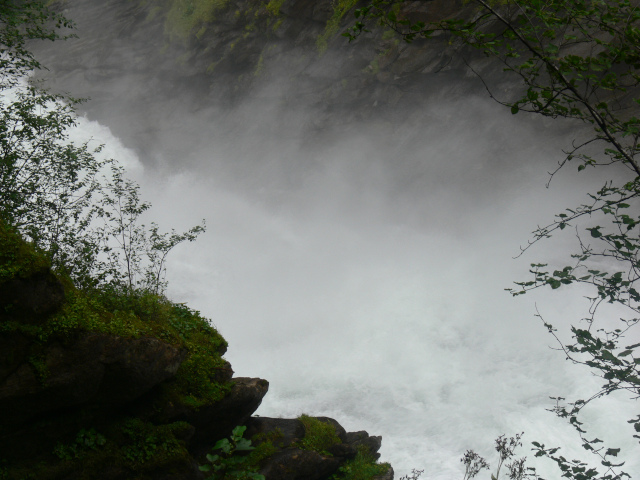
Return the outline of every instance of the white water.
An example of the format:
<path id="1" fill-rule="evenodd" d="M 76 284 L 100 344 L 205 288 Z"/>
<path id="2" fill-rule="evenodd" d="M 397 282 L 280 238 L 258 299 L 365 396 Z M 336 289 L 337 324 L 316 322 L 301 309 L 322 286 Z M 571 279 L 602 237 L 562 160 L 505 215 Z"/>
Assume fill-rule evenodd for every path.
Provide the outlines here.
<path id="1" fill-rule="evenodd" d="M 462 479 L 461 454 L 471 447 L 491 460 L 493 441 L 499 434 L 525 432 L 523 454 L 530 457 L 528 441 L 565 446 L 567 457 L 584 456 L 573 432 L 544 408 L 551 407 L 550 394 L 578 399 L 596 389 L 599 382 L 549 348 L 553 340 L 534 316 L 536 303 L 544 318 L 564 330 L 583 315 L 586 304 L 578 291 L 560 294 L 542 291 L 514 299 L 502 289 L 525 277 L 529 262 L 562 259 L 573 240 L 569 234 L 516 260 L 512 259 L 532 229 L 563 209 L 578 203 L 586 189 L 601 182 L 566 172 L 547 190 L 543 186 L 564 142 L 530 133 L 530 126 L 485 100 L 472 100 L 464 110 L 473 120 L 455 120 L 459 107 L 442 105 L 440 117 L 446 126 L 414 125 L 414 137 L 374 139 L 366 133 L 332 144 L 320 153 L 308 154 L 291 139 L 274 140 L 267 149 L 261 136 L 230 138 L 223 152 L 214 145 L 201 146 L 188 158 L 158 158 L 158 169 L 146 168 L 102 126 L 82 120 L 79 133 L 110 145 L 108 155 L 124 159 L 154 205 L 152 216 L 167 228 L 187 228 L 206 218 L 209 232 L 197 242 L 177 248 L 169 262 L 170 296 L 202 311 L 230 342 L 227 356 L 237 375 L 268 378 L 271 388 L 257 414 L 290 417 L 304 413 L 334 417 L 348 430 L 364 430 L 383 437 L 382 460 L 392 462 L 398 478 L 414 468 L 425 469 L 424 479 Z M 640 473 L 640 456 L 626 420 L 636 415 L 637 405 L 617 396 L 599 402 L 587 412 L 591 435 L 610 440 L 609 446 L 627 446 L 627 473 Z M 546 463 L 538 463 L 540 472 L 559 477 Z M 239 161 L 256 168 L 236 168 Z M 278 157 L 278 151 L 288 152 L 286 159 Z"/>

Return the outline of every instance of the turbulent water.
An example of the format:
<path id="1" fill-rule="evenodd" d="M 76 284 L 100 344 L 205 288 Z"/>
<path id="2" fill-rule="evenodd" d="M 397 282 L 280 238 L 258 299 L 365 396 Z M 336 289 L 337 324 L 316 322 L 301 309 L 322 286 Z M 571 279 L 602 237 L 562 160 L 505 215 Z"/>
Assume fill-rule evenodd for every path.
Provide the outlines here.
<path id="1" fill-rule="evenodd" d="M 366 112 L 349 122 L 320 108 L 322 94 L 276 76 L 234 110 L 218 110 L 185 88 L 168 97 L 160 94 L 170 60 L 159 55 L 161 41 L 137 26 L 129 28 L 127 11 L 110 20 L 117 1 L 102 13 L 102 3 L 86 1 L 73 14 L 99 15 L 80 20 L 80 44 L 59 42 L 72 53 L 46 53 L 48 66 L 58 64 L 57 87 L 94 98 L 93 110 L 114 122 L 108 126 L 82 119 L 73 139 L 107 144 L 102 154 L 122 160 L 154 206 L 145 221 L 156 221 L 166 228 L 186 229 L 206 219 L 208 230 L 197 242 L 178 247 L 168 259 L 169 296 L 203 312 L 231 344 L 227 356 L 238 376 L 263 377 L 271 387 L 257 415 L 291 417 L 304 413 L 334 417 L 349 431 L 364 430 L 383 437 L 382 460 L 392 463 L 398 479 L 414 468 L 426 470 L 423 479 L 462 479 L 461 454 L 472 448 L 494 462 L 493 441 L 498 435 L 525 432 L 522 454 L 531 457 L 529 441 L 562 446 L 567 457 L 586 457 L 574 432 L 545 409 L 552 407 L 551 395 L 582 399 L 597 390 L 599 383 L 588 371 L 565 361 L 535 313 L 557 326 L 562 337 L 584 316 L 588 305 L 580 288 L 533 292 L 513 299 L 505 290 L 516 280 L 526 280 L 529 263 L 542 261 L 562 266 L 577 242 L 571 229 L 514 259 L 536 225 L 545 224 L 565 208 L 575 206 L 617 171 L 576 172 L 574 165 L 562 171 L 546 189 L 548 177 L 572 139 L 571 126 L 551 121 L 546 123 L 510 113 L 485 97 L 450 83 L 459 81 L 450 74 L 414 90 L 434 90 L 428 103 L 399 108 L 392 118 L 378 113 L 366 90 L 358 97 Z M 640 452 L 625 421 L 637 415 L 637 405 L 622 396 L 610 396 L 586 409 L 590 437 L 604 438 L 610 447 L 622 446 L 628 474 L 640 473 Z M 329 76 L 350 61 L 325 55 L 322 65 L 310 67 L 300 78 Z M 143 61 L 149 52 L 166 64 L 150 76 Z M 560 477 L 548 462 L 538 462 L 539 471 L 551 478 Z M 109 128 L 129 134 L 122 142 L 112 135 Z"/>
<path id="2" fill-rule="evenodd" d="M 123 159 L 155 207 L 150 216 L 166 227 L 186 228 L 206 217 L 208 232 L 195 243 L 178 247 L 169 261 L 170 296 L 202 311 L 230 342 L 227 356 L 237 375 L 268 378 L 271 388 L 257 414 L 264 416 L 324 415 L 336 418 L 349 430 L 365 430 L 383 437 L 382 460 L 392 462 L 398 478 L 412 468 L 425 469 L 424 479 L 462 478 L 461 454 L 473 448 L 493 461 L 493 441 L 498 435 L 525 432 L 523 454 L 531 457 L 528 441 L 564 446 L 568 457 L 582 455 L 577 436 L 549 411 L 553 394 L 578 399 L 597 389 L 598 383 L 588 372 L 566 362 L 535 315 L 537 311 L 563 332 L 583 315 L 587 305 L 581 291 L 537 292 L 515 299 L 503 290 L 514 280 L 526 279 L 528 263 L 541 260 L 562 262 L 575 240 L 571 234 L 549 241 L 514 261 L 531 230 L 564 208 L 579 203 L 587 190 L 602 181 L 566 170 L 546 189 L 547 171 L 553 168 L 567 139 L 553 137 L 548 128 L 511 115 L 486 99 L 476 97 L 430 105 L 430 122 L 410 124 L 394 135 L 366 125 L 321 147 L 308 150 L 296 136 L 274 136 L 267 117 L 259 115 L 245 121 L 245 130 L 220 141 L 214 132 L 223 125 L 209 124 L 212 139 L 176 158 L 157 154 L 150 168 L 112 137 L 107 127 L 83 120 L 76 138 L 91 137 L 108 145 L 107 155 Z M 610 441 L 609 446 L 627 446 L 628 473 L 640 472 L 639 454 L 625 419 L 633 418 L 637 406 L 622 397 L 610 397 L 588 409 L 590 434 Z M 548 463 L 536 463 L 541 472 L 553 472 Z"/>

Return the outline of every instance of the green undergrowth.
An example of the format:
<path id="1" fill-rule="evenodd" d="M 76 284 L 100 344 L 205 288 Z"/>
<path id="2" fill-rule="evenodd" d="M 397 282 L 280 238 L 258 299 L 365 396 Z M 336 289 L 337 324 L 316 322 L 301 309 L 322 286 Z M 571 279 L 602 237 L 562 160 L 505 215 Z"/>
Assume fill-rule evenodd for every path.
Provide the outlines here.
<path id="1" fill-rule="evenodd" d="M 259 479 L 264 480 L 264 475 L 257 474 L 265 459 L 277 453 L 282 446 L 283 433 L 278 429 L 269 432 L 256 435 L 251 439 L 242 438 L 247 426 L 236 426 L 229 438 L 219 440 L 214 446 L 210 453 L 203 456 L 200 463 L 200 470 L 204 472 L 212 472 L 211 476 L 206 477 L 208 480 L 234 478 L 246 480 L 253 479 Z"/>
<path id="2" fill-rule="evenodd" d="M 189 407 L 193 409 L 212 404 L 223 398 L 231 389 L 229 366 L 222 357 L 227 347 L 226 341 L 199 312 L 179 303 L 172 302 L 163 296 L 144 291 L 126 291 L 116 288 L 83 290 L 72 287 L 67 278 L 64 282 L 66 300 L 56 313 L 29 323 L 8 315 L 0 317 L 0 334 L 17 335 L 30 339 L 26 359 L 41 384 L 46 386 L 50 375 L 47 362 L 52 344 L 71 345 L 85 335 L 107 334 L 127 339 L 147 337 L 157 338 L 187 353 L 173 378 L 162 383 L 153 393 L 152 411 L 145 410 L 144 419 L 122 417 L 130 413 L 111 413 L 96 417 L 92 411 L 62 412 L 60 418 L 48 420 L 33 432 L 34 454 L 26 462 L 18 459 L 9 465 L 0 451 L 0 480 L 52 479 L 56 478 L 93 479 L 98 470 L 104 468 L 123 472 L 122 478 L 142 480 L 157 478 L 157 471 L 183 471 L 191 461 L 183 440 L 191 426 L 184 422 L 163 421 L 161 411 L 167 405 Z M 49 267 L 47 259 L 11 229 L 0 221 L 0 274 L 2 279 L 24 278 Z M 58 444 L 49 448 L 50 438 L 40 437 L 36 431 L 64 431 L 71 425 L 78 425 L 78 430 L 68 439 L 63 433 Z M 155 423 L 146 420 L 153 417 Z"/>
<path id="3" fill-rule="evenodd" d="M 342 443 L 336 431 L 335 426 L 330 422 L 321 420 L 304 414 L 297 418 L 302 422 L 305 429 L 305 435 L 303 439 L 296 443 L 297 448 L 314 451 L 326 456 L 331 456 L 328 450 L 331 446 Z M 385 474 L 391 466 L 387 463 L 378 463 L 373 455 L 366 446 L 359 446 L 355 457 L 342 465 L 337 473 L 332 476 L 332 480 L 372 480 L 375 476 Z"/>
<path id="4" fill-rule="evenodd" d="M 155 425 L 137 418 L 126 418 L 119 421 L 103 425 L 98 428 L 81 428 L 73 438 L 63 439 L 56 444 L 46 459 L 30 460 L 18 465 L 4 466 L 4 472 L 0 468 L 0 480 L 50 480 L 69 477 L 79 480 L 92 480 L 100 473 L 107 471 L 130 480 L 153 480 L 160 473 L 181 472 L 192 461 L 183 439 L 192 427 L 187 422 L 178 422 L 162 425 Z"/>
<path id="5" fill-rule="evenodd" d="M 385 474 L 390 469 L 390 464 L 386 463 L 378 463 L 374 457 L 365 446 L 359 446 L 357 454 L 355 458 L 346 462 L 344 465 L 339 468 L 339 472 L 332 476 L 332 480 L 370 480 L 379 475 Z"/>
<path id="6" fill-rule="evenodd" d="M 34 273 L 48 267 L 49 263 L 47 256 L 42 252 L 37 251 L 30 245 L 26 242 L 22 240 L 21 236 L 8 226 L 5 222 L 0 219 L 0 283 L 15 277 L 25 278 Z"/>
<path id="7" fill-rule="evenodd" d="M 222 357 L 228 344 L 213 326 L 199 312 L 179 303 L 172 302 L 163 296 L 145 291 L 126 291 L 116 288 L 106 288 L 91 290 L 76 289 L 65 279 L 66 300 L 59 311 L 37 323 L 26 323 L 15 318 L 7 317 L 0 321 L 0 333 L 19 333 L 31 339 L 29 362 L 39 379 L 45 384 L 48 373 L 45 361 L 47 345 L 53 342 L 69 344 L 87 333 L 107 334 L 125 338 L 154 337 L 188 352 L 175 377 L 164 385 L 168 395 L 193 407 L 211 404 L 220 399 L 229 391 L 230 385 L 218 379 L 225 378 L 228 366 Z M 49 266 L 45 255 L 37 251 L 4 223 L 0 222 L 0 279 L 24 278 Z"/>
<path id="8" fill-rule="evenodd" d="M 315 451 L 323 455 L 331 455 L 327 450 L 333 445 L 342 443 L 336 432 L 335 426 L 329 422 L 325 422 L 313 417 L 304 414 L 297 418 L 302 422 L 305 430 L 305 437 L 297 443 L 297 446 L 302 449 Z"/>
<path id="9" fill-rule="evenodd" d="M 255 435 L 251 440 L 255 448 L 249 456 L 249 464 L 252 466 L 257 467 L 261 466 L 262 462 L 277 452 L 283 447 L 282 442 L 284 435 L 280 429 L 275 429 L 275 430 L 265 433 Z"/>
<path id="10" fill-rule="evenodd" d="M 222 356 L 228 345 L 224 339 L 198 311 L 193 310 L 182 304 L 174 303 L 161 296 L 146 292 L 139 292 L 127 294 L 107 290 L 87 292 L 72 289 L 67 295 L 67 300 L 60 311 L 48 318 L 42 325 L 25 324 L 15 320 L 0 322 L 0 332 L 18 331 L 34 339 L 34 351 L 42 350 L 49 342 L 58 341 L 67 343 L 88 332 L 109 334 L 127 338 L 154 337 L 189 352 L 179 368 L 175 378 L 165 386 L 173 396 L 177 395 L 184 403 L 194 407 L 210 404 L 222 398 L 229 389 L 229 385 L 217 381 L 228 367 Z M 37 355 L 32 363 L 41 379 L 46 380 L 46 375 L 42 375 L 42 369 L 37 369 Z"/>

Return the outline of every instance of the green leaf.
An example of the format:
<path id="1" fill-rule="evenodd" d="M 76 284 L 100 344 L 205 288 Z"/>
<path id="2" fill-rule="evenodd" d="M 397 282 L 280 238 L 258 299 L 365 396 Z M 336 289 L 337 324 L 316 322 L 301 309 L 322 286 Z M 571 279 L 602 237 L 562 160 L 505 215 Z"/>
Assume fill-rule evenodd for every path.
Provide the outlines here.
<path id="1" fill-rule="evenodd" d="M 247 428 L 246 426 L 237 426 L 233 429 L 232 434 L 233 436 L 238 437 L 242 437 L 244 433 Z"/>
<path id="2" fill-rule="evenodd" d="M 640 378 L 639 378 L 635 376 L 629 376 L 624 379 L 627 381 L 637 385 L 640 385 Z M 640 362 L 636 362 L 639 363 L 640 363 Z"/>
<path id="3" fill-rule="evenodd" d="M 515 115 L 516 114 L 519 112 L 519 107 L 516 105 L 512 105 L 511 108 L 511 113 Z"/>
<path id="4" fill-rule="evenodd" d="M 236 446 L 236 450 L 241 450 L 246 451 L 255 449 L 256 448 L 251 446 L 251 440 L 250 440 L 242 438 L 237 441 Z"/>
<path id="5" fill-rule="evenodd" d="M 593 238 L 597 238 L 602 237 L 602 233 L 598 230 L 602 227 L 599 226 L 597 227 L 591 228 L 587 228 L 588 231 L 590 231 L 591 235 Z"/>

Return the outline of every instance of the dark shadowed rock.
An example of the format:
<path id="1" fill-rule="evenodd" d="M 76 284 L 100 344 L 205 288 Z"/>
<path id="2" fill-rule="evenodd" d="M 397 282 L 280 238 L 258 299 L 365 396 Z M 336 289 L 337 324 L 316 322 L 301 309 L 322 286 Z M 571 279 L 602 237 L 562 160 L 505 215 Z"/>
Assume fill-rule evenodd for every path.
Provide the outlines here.
<path id="1" fill-rule="evenodd" d="M 38 322 L 57 310 L 61 306 L 65 299 L 64 287 L 47 267 L 25 278 L 16 277 L 0 283 L 0 322 L 4 318 L 19 318 L 24 322 Z"/>
<path id="2" fill-rule="evenodd" d="M 0 384 L 0 424 L 15 425 L 41 414 L 59 409 L 91 404 L 112 406 L 124 404 L 137 398 L 161 382 L 173 376 L 187 353 L 155 338 L 130 339 L 106 334 L 88 333 L 69 345 L 63 345 L 57 342 L 48 345 L 38 358 L 40 372 L 30 363 L 25 361 L 14 367 L 11 372 Z"/>
<path id="3" fill-rule="evenodd" d="M 18 332 L 6 332 L 0 336 L 0 384 L 26 361 L 29 351 L 30 340 L 25 336 Z"/>
<path id="4" fill-rule="evenodd" d="M 336 444 L 331 446 L 326 450 L 335 457 L 340 457 L 346 459 L 351 459 L 355 457 L 357 453 L 357 449 L 351 445 L 342 443 L 343 444 Z"/>
<path id="5" fill-rule="evenodd" d="M 346 434 L 346 442 L 356 448 L 360 446 L 365 446 L 373 456 L 377 459 L 381 456 L 378 452 L 381 447 L 382 437 L 378 436 L 369 436 L 368 432 L 364 431 L 359 431 L 357 432 L 350 432 Z"/>
<path id="6" fill-rule="evenodd" d="M 264 435 L 278 431 L 281 435 L 278 439 L 278 445 L 283 448 L 288 447 L 304 438 L 305 434 L 304 426 L 300 420 L 296 419 L 288 419 L 264 417 L 251 417 L 244 425 L 248 426 L 245 434 L 245 438 L 253 438 L 257 435 Z"/>
<path id="7" fill-rule="evenodd" d="M 281 451 L 270 457 L 266 465 L 261 469 L 260 473 L 270 480 L 320 480 L 335 472 L 339 468 L 341 461 L 337 458 L 321 455 L 311 451 L 292 448 Z"/>
<path id="8" fill-rule="evenodd" d="M 372 480 L 394 480 L 394 472 L 393 468 L 389 465 L 389 469 L 383 474 L 375 476 Z"/>
<path id="9" fill-rule="evenodd" d="M 260 405 L 269 388 L 268 381 L 258 378 L 251 378 L 239 377 L 232 379 L 233 385 L 231 391 L 219 402 L 209 407 L 202 407 L 197 410 L 186 411 L 183 419 L 195 426 L 196 430 L 193 440 L 196 444 L 211 445 L 220 439 L 228 436 L 234 427 L 244 424 Z"/>
<path id="10" fill-rule="evenodd" d="M 378 451 L 381 445 L 381 437 L 372 437 L 365 431 L 347 433 L 343 427 L 334 419 L 327 417 L 313 417 L 318 420 L 333 425 L 340 442 L 328 447 L 324 453 L 314 452 L 300 448 L 300 443 L 306 436 L 304 424 L 299 419 L 287 419 L 264 417 L 253 417 L 246 422 L 247 429 L 244 436 L 253 440 L 257 444 L 270 440 L 279 452 L 268 458 L 262 467 L 261 472 L 268 480 L 277 479 L 287 480 L 300 479 L 323 479 L 328 478 L 342 465 L 348 460 L 353 459 L 362 446 L 366 447 L 375 458 L 379 458 Z M 391 470 L 385 474 L 376 478 L 376 480 L 393 480 L 393 471 Z"/>

